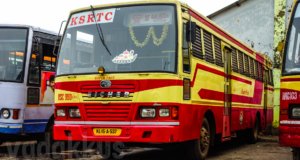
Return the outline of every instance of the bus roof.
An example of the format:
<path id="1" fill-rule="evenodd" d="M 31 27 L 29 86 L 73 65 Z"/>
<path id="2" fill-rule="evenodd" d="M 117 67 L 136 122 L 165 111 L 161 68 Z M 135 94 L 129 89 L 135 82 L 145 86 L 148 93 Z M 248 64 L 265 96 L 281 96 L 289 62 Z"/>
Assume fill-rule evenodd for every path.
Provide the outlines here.
<path id="1" fill-rule="evenodd" d="M 18 28 L 18 27 L 22 28 L 20 27 L 25 28 L 31 28 L 33 31 L 45 33 L 53 35 L 57 35 L 57 33 L 47 30 L 43 29 L 39 27 L 29 26 L 31 25 L 17 24 L 0 24 L 0 27 L 14 27 Z"/>

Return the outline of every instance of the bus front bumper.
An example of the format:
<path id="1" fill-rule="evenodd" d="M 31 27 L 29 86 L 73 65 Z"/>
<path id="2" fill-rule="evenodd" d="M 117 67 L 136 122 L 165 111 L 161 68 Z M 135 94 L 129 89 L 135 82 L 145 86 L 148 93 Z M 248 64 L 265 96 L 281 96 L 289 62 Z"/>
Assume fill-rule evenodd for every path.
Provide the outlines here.
<path id="1" fill-rule="evenodd" d="M 299 148 L 300 146 L 300 124 L 299 126 L 289 125 L 280 125 L 279 130 L 279 139 L 280 145 L 285 146 L 294 147 Z"/>
<path id="2" fill-rule="evenodd" d="M 178 142 L 183 141 L 183 136 L 180 131 L 180 127 L 178 122 L 178 125 L 88 125 L 84 124 L 82 125 L 78 125 L 66 124 L 68 125 L 55 124 L 53 132 L 54 140 L 63 141 L 83 141 L 106 142 L 121 142 L 144 143 L 163 143 Z M 111 129 L 111 128 L 121 130 L 120 135 L 113 135 L 107 136 L 100 135 L 100 136 L 95 133 L 95 130 L 100 129 L 104 129 Z"/>

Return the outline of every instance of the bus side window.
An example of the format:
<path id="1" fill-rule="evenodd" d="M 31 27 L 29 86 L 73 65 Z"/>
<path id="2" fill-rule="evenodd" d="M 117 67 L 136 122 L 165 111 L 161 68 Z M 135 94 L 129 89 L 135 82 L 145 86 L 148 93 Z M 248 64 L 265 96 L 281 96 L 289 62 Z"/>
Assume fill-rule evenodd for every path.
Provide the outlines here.
<path id="1" fill-rule="evenodd" d="M 263 70 L 262 65 L 260 62 L 257 62 L 258 78 L 258 80 L 262 82 L 263 80 L 263 72 L 262 74 Z"/>
<path id="2" fill-rule="evenodd" d="M 34 85 L 39 85 L 40 83 L 40 72 L 39 59 L 41 47 L 38 42 L 33 42 L 32 49 L 32 51 L 30 61 L 29 72 L 29 76 L 28 80 L 29 84 Z"/>
<path id="3" fill-rule="evenodd" d="M 192 52 L 193 56 L 198 57 L 196 58 L 204 59 L 204 57 L 202 45 L 202 31 L 200 30 L 202 30 L 198 25 L 196 28 L 196 37 L 195 41 L 192 45 Z"/>
<path id="4" fill-rule="evenodd" d="M 255 59 L 254 61 L 255 73 L 254 71 L 255 75 L 255 79 L 258 80 L 259 80 L 259 74 L 258 63 Z"/>
<path id="5" fill-rule="evenodd" d="M 43 71 L 55 71 L 57 50 L 58 47 L 58 45 L 54 51 L 54 43 L 53 44 L 49 42 L 51 40 L 40 38 L 39 38 L 41 42 L 37 43 L 38 42 L 33 42 L 31 57 L 30 61 L 29 76 L 29 84 L 33 84 L 37 85 L 40 84 L 40 72 Z"/>
<path id="6" fill-rule="evenodd" d="M 250 57 L 249 56 L 250 70 L 250 77 L 254 79 L 255 79 L 255 75 L 254 64 L 254 59 Z"/>
<path id="7" fill-rule="evenodd" d="M 273 76 L 271 68 L 269 71 L 269 85 L 273 86 Z"/>
<path id="8" fill-rule="evenodd" d="M 265 69 L 263 65 L 263 80 L 265 84 L 268 84 L 269 82 L 269 73 L 268 69 Z"/>
<path id="9" fill-rule="evenodd" d="M 238 60 L 237 51 L 234 47 L 232 50 L 232 70 L 237 73 L 238 73 L 239 69 L 238 71 Z"/>
<path id="10" fill-rule="evenodd" d="M 42 70 L 45 71 L 55 71 L 56 61 L 56 57 L 57 53 L 55 53 L 55 56 L 53 53 L 54 46 L 55 45 L 46 44 L 42 44 L 43 59 L 42 60 L 43 64 L 42 62 Z M 57 50 L 54 51 L 54 52 L 57 52 Z"/>
<path id="11" fill-rule="evenodd" d="M 205 30 L 203 30 L 204 45 L 205 59 L 208 62 L 214 64 L 215 62 L 214 56 L 213 53 L 212 35 L 211 33 Z"/>
<path id="12" fill-rule="evenodd" d="M 244 74 L 244 66 L 243 53 L 240 51 L 238 51 L 238 60 L 239 72 L 240 74 Z"/>
<path id="13" fill-rule="evenodd" d="M 189 44 L 186 37 L 186 23 L 184 23 L 183 26 L 183 34 L 182 39 L 183 39 L 182 43 L 182 47 L 183 61 L 183 71 L 187 73 L 190 73 L 190 61 L 189 48 Z"/>
<path id="14" fill-rule="evenodd" d="M 215 61 L 216 65 L 221 66 L 219 67 L 223 67 L 224 66 L 223 59 L 221 44 L 221 39 L 218 38 L 214 36 L 213 35 L 214 39 L 214 45 L 215 57 Z"/>
<path id="15" fill-rule="evenodd" d="M 250 77 L 250 72 L 249 69 L 250 71 L 249 66 L 249 59 L 247 55 L 245 54 L 243 54 L 244 58 L 244 75 L 247 75 L 245 76 Z"/>

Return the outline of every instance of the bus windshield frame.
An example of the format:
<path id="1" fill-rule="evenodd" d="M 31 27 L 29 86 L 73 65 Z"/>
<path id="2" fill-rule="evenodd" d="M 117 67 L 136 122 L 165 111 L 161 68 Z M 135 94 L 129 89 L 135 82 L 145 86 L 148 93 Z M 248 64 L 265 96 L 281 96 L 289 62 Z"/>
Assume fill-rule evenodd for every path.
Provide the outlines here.
<path id="1" fill-rule="evenodd" d="M 178 45 L 178 24 L 176 6 L 175 4 L 162 4 L 146 4 L 118 6 L 99 8 L 92 9 L 76 12 L 70 15 L 61 43 L 57 68 L 57 76 L 66 75 L 75 75 L 98 74 L 98 67 L 103 67 L 106 73 L 131 73 L 158 72 L 177 73 Z"/>
<path id="2" fill-rule="evenodd" d="M 23 83 L 24 81 L 25 70 L 27 53 L 28 51 L 28 43 L 29 29 L 25 27 L 19 27 L 1 26 L 0 29 L 0 81 L 5 82 L 12 82 Z"/>
<path id="3" fill-rule="evenodd" d="M 292 75 L 300 75 L 300 27 L 296 27 L 300 25 L 300 6 L 298 1 L 295 6 L 295 8 L 291 16 L 292 17 L 291 19 L 289 28 L 286 39 L 286 43 L 283 58 L 282 74 L 283 76 Z"/>

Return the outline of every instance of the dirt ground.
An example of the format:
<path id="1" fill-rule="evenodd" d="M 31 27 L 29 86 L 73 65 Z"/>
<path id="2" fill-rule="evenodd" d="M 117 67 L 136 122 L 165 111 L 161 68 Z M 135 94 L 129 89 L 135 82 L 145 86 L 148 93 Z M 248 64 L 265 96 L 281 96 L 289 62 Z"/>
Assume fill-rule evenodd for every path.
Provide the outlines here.
<path id="1" fill-rule="evenodd" d="M 234 139 L 228 142 L 222 143 L 213 148 L 209 154 L 207 160 L 292 160 L 292 156 L 290 148 L 284 147 L 280 147 L 278 143 L 278 136 L 260 136 L 259 142 L 255 144 L 248 144 L 242 140 L 238 139 Z M 43 160 L 52 159 L 79 159 L 83 160 L 92 159 L 101 159 L 101 155 L 93 149 L 78 150 L 74 149 L 70 149 L 57 153 L 53 152 L 40 154 L 41 152 L 38 146 L 40 145 L 33 141 L 26 141 L 24 142 L 4 143 L 0 148 L 0 159 L 39 159 Z M 185 157 L 180 157 L 171 150 L 166 150 L 150 148 L 128 148 L 121 153 L 121 157 L 116 158 L 118 159 L 125 160 L 185 160 Z"/>
<path id="2" fill-rule="evenodd" d="M 278 137 L 276 136 L 260 136 L 260 139 L 258 143 L 254 144 L 249 144 L 242 142 L 238 140 L 235 140 L 231 142 L 228 142 L 219 146 L 209 155 L 208 160 L 292 160 L 292 156 L 291 149 L 287 147 L 280 147 L 278 143 Z"/>

